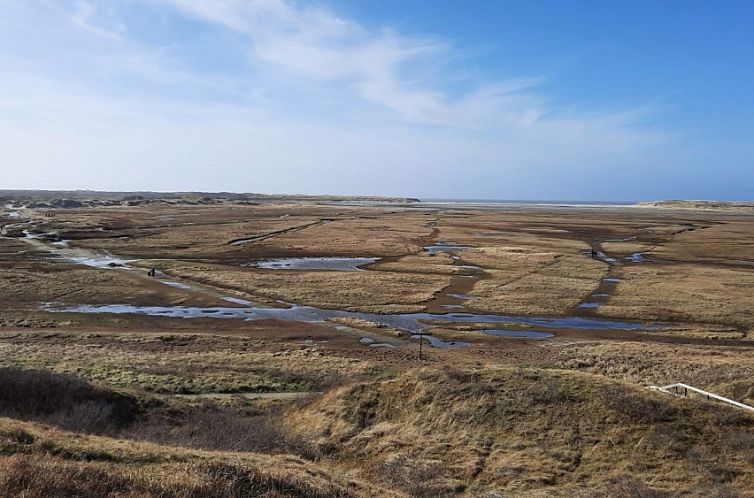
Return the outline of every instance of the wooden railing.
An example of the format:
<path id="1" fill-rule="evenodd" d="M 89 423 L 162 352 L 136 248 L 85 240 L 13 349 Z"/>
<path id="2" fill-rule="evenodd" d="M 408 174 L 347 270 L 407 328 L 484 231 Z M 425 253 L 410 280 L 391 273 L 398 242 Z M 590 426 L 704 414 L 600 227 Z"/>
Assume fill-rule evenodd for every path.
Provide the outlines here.
<path id="1" fill-rule="evenodd" d="M 691 397 L 691 395 L 696 394 L 706 397 L 707 400 L 713 400 L 725 403 L 735 407 L 754 412 L 754 407 L 723 397 L 683 383 L 676 383 L 665 386 L 649 386 L 649 389 L 671 395 L 682 397 Z"/>

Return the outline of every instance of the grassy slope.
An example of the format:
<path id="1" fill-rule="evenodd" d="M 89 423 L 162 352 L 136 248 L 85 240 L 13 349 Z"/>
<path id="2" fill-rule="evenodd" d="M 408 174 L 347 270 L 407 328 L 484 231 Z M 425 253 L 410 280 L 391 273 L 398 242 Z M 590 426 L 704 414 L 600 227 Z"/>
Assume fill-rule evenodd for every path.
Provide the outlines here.
<path id="1" fill-rule="evenodd" d="M 289 416 L 290 426 L 335 448 L 334 459 L 349 467 L 361 467 L 364 478 L 379 479 L 419 495 L 436 496 L 462 491 L 475 497 L 498 489 L 516 496 L 650 496 L 706 490 L 709 497 L 735 489 L 750 497 L 754 488 L 754 417 L 726 408 L 697 401 L 684 401 L 579 372 L 503 368 L 471 370 L 449 369 L 416 369 L 387 382 L 352 385 L 332 392 L 317 402 Z"/>
<path id="2" fill-rule="evenodd" d="M 317 350 L 292 347 L 287 351 L 275 352 L 263 351 L 261 340 L 245 337 L 227 337 L 207 335 L 137 334 L 72 334 L 46 332 L 42 333 L 14 333 L 0 334 L 0 367 L 39 368 L 61 373 L 70 373 L 79 375 L 104 386 L 133 389 L 162 393 L 197 394 L 231 392 L 281 392 L 321 390 L 334 376 L 361 372 L 364 367 L 355 362 L 330 356 L 324 358 Z"/>
<path id="3" fill-rule="evenodd" d="M 263 455 L 250 453 L 226 453 L 191 450 L 71 433 L 32 423 L 0 418 L 0 495 L 30 498 L 57 496 L 137 498 L 150 496 L 192 498 L 271 496 L 319 497 L 398 496 L 394 493 L 358 482 L 335 476 L 315 465 L 295 457 Z"/>

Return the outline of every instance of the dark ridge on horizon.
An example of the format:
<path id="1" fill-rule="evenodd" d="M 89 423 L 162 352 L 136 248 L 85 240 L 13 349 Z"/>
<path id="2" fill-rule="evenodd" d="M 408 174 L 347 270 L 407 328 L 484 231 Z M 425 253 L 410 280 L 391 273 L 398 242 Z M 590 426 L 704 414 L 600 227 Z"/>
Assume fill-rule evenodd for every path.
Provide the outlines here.
<path id="1" fill-rule="evenodd" d="M 115 191 L 80 189 L 70 190 L 26 189 L 1 189 L 0 194 L 0 202 L 29 201 L 47 201 L 49 205 L 36 207 L 75 207 L 83 201 L 90 201 L 104 205 L 115 205 L 123 203 L 134 205 L 146 204 L 162 201 L 178 201 L 178 203 L 207 204 L 222 202 L 302 201 L 325 202 L 353 202 L 394 203 L 409 204 L 414 203 L 437 204 L 441 203 L 454 204 L 506 204 L 562 206 L 585 205 L 598 206 L 602 205 L 708 209 L 754 208 L 754 201 L 696 200 L 675 199 L 653 200 L 612 200 L 510 199 L 409 197 L 372 195 L 300 194 L 280 194 L 220 191 L 210 192 L 196 191 Z"/>
<path id="2" fill-rule="evenodd" d="M 379 202 L 404 203 L 411 203 L 420 202 L 419 199 L 394 196 L 346 195 L 271 194 L 255 193 L 183 191 L 170 192 L 152 191 L 109 191 L 87 190 L 49 190 L 9 189 L 0 191 L 0 200 L 62 200 L 79 201 L 90 200 L 127 202 L 131 201 L 172 200 L 219 201 L 249 201 L 284 200 L 299 201 L 303 200 L 322 201 Z"/>

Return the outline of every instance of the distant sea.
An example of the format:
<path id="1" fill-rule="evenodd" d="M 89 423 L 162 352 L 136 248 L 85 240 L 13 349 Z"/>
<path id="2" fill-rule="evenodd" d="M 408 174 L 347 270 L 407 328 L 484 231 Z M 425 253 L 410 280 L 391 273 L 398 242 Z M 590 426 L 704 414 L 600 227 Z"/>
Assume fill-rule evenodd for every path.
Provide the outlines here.
<path id="1" fill-rule="evenodd" d="M 568 200 L 514 200 L 492 199 L 460 199 L 438 198 L 421 198 L 420 201 L 424 203 L 445 204 L 526 204 L 549 205 L 592 205 L 597 206 L 601 205 L 626 206 L 635 204 L 639 201 L 590 201 Z"/>

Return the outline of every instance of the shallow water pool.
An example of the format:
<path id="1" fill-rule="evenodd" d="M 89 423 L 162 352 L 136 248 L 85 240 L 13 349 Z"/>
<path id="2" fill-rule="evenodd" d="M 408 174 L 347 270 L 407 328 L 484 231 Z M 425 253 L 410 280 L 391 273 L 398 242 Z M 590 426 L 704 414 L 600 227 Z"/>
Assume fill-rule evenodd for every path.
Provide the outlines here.
<path id="1" fill-rule="evenodd" d="M 302 258 L 277 258 L 258 262 L 255 266 L 262 269 L 285 270 L 314 270 L 337 271 L 364 271 L 359 267 L 376 262 L 380 258 L 368 257 L 304 257 Z"/>

